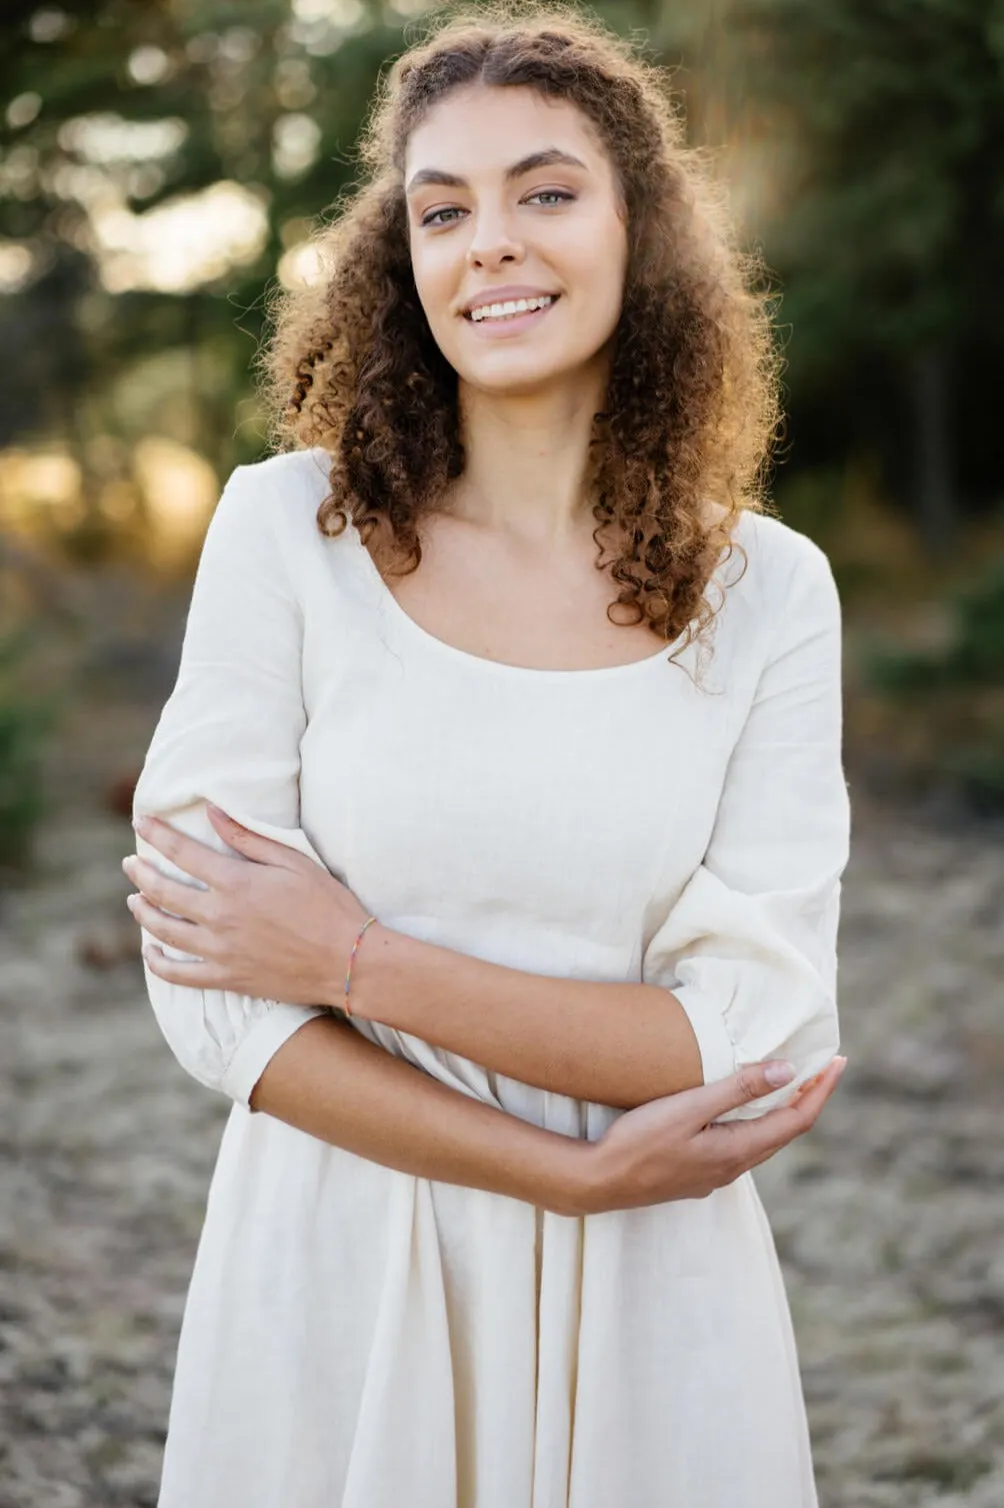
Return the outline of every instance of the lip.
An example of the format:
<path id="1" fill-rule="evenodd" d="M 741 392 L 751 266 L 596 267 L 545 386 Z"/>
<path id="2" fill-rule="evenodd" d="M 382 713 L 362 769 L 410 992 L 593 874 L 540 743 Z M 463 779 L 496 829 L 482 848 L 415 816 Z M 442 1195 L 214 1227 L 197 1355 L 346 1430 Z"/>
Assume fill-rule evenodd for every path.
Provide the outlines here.
<path id="1" fill-rule="evenodd" d="M 544 288 L 537 288 L 521 285 L 506 285 L 496 288 L 487 288 L 474 295 L 463 304 L 459 312 L 464 317 L 468 316 L 473 308 L 492 303 L 542 297 L 550 297 L 556 299 L 561 296 L 553 290 Z"/>
<path id="2" fill-rule="evenodd" d="M 554 302 L 543 307 L 500 319 L 484 319 L 476 321 L 468 317 L 464 320 L 474 340 L 495 343 L 519 338 L 523 333 L 541 321 L 545 321 L 555 308 L 560 300 L 556 297 Z"/>

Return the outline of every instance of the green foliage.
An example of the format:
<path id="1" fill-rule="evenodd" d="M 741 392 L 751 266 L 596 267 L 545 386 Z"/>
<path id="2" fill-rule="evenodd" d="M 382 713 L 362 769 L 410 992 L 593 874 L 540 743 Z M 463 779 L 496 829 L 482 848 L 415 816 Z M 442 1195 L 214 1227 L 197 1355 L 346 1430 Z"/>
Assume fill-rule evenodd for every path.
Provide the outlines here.
<path id="1" fill-rule="evenodd" d="M 1004 812 L 1004 732 L 994 739 L 958 749 L 947 754 L 943 762 L 944 773 L 955 781 L 967 794 L 975 807 L 996 813 Z"/>
<path id="2" fill-rule="evenodd" d="M 767 260 L 783 285 L 782 320 L 791 332 L 786 348 L 795 456 L 818 460 L 873 453 L 881 458 L 886 489 L 910 508 L 932 560 L 958 541 L 961 515 L 998 485 L 1004 454 L 992 396 L 1004 339 L 1004 305 L 999 290 L 1004 211 L 999 165 L 1004 148 L 1004 6 L 1000 0 L 726 0 L 725 43 L 731 92 L 742 102 L 734 131 L 760 143 L 758 190 L 767 209 L 758 226 Z"/>
<path id="3" fill-rule="evenodd" d="M 909 715 L 920 713 L 931 731 L 930 767 L 962 789 L 977 806 L 1004 811 L 1004 559 L 991 564 L 976 582 L 952 596 L 952 629 L 943 647 L 923 654 L 875 644 L 865 657 L 863 669 L 867 684 Z"/>
<path id="4" fill-rule="evenodd" d="M 782 474 L 775 489 L 775 501 L 785 522 L 800 532 L 807 535 L 826 549 L 840 523 L 844 509 L 845 478 L 841 470 L 835 466 Z"/>
<path id="5" fill-rule="evenodd" d="M 55 721 L 55 706 L 52 699 L 31 694 L 24 689 L 24 665 L 32 639 L 26 630 L 20 630 L 0 639 L 0 871 L 26 868 L 30 860 L 33 835 L 45 809 L 42 762 L 45 740 Z"/>
<path id="6" fill-rule="evenodd" d="M 955 686 L 1004 686 L 1004 560 L 993 563 L 977 581 L 953 595 L 954 625 L 948 643 L 938 651 L 922 653 L 876 647 L 868 661 L 871 684 L 890 694 L 908 694 Z"/>
<path id="7" fill-rule="evenodd" d="M 15 106 L 5 129 L 0 114 L 0 241 L 28 248 L 34 263 L 33 275 L 15 297 L 0 298 L 0 339 L 22 357 L 0 369 L 0 447 L 24 436 L 55 434 L 72 446 L 86 473 L 90 436 L 124 430 L 113 392 L 149 354 L 177 351 L 190 357 L 188 401 L 175 413 L 134 414 L 132 440 L 154 430 L 193 445 L 224 475 L 236 461 L 252 459 L 261 451 L 261 434 L 235 435 L 234 415 L 251 390 L 249 368 L 263 320 L 263 293 L 284 250 L 301 237 L 309 221 L 332 204 L 354 176 L 352 152 L 378 70 L 401 45 L 405 17 L 368 0 L 344 0 L 329 7 L 296 8 L 287 0 L 188 0 L 183 4 L 148 4 L 143 0 L 94 0 L 78 7 L 9 6 L 0 17 L 0 107 Z M 267 215 L 267 232 L 258 253 L 221 266 L 197 285 L 114 287 L 94 224 L 102 202 L 139 217 L 226 181 L 255 194 Z M 198 359 L 210 347 L 217 353 L 210 364 Z"/>
<path id="8" fill-rule="evenodd" d="M 284 250 L 353 182 L 355 142 L 379 71 L 406 45 L 414 0 L 332 0 L 329 5 L 280 0 L 198 0 L 152 4 L 144 0 L 92 0 L 72 7 L 9 3 L 0 17 L 0 101 L 17 107 L 0 133 L 0 238 L 30 249 L 37 272 L 16 299 L 0 299 L 0 338 L 22 358 L 0 370 L 0 447 L 16 435 L 55 432 L 86 454 L 88 434 L 116 425 L 110 391 L 152 352 L 191 352 L 191 434 L 174 435 L 202 451 L 221 473 L 258 452 L 262 438 L 232 419 L 250 390 L 249 366 L 262 326 L 262 295 Z M 685 65 L 677 84 L 709 93 L 726 92 L 740 101 L 732 135 L 762 137 L 775 155 L 762 169 L 779 195 L 761 231 L 769 263 L 784 283 L 791 387 L 795 395 L 856 381 L 861 361 L 889 365 L 959 352 L 968 339 L 1004 343 L 1004 304 L 997 295 L 1004 203 L 998 180 L 1004 141 L 1004 16 L 1000 0 L 727 0 L 713 8 L 693 0 L 604 0 L 598 7 L 616 29 L 644 26 L 652 53 Z M 109 194 L 137 217 L 224 180 L 255 190 L 267 211 L 268 233 L 258 255 L 176 292 L 105 287 L 91 206 Z M 104 119 L 128 128 L 117 148 L 94 152 L 79 126 Z M 281 143 L 305 135 L 317 144 L 292 163 Z M 178 138 L 156 149 L 136 133 L 166 127 Z M 845 423 L 858 406 L 850 390 L 834 422 Z M 207 367 L 196 355 L 212 345 L 222 354 Z M 167 422 L 155 404 L 146 432 Z M 961 363 L 958 382 L 977 384 Z"/>
<path id="9" fill-rule="evenodd" d="M 355 144 L 378 74 L 405 45 L 422 0 L 87 0 L 73 6 L 8 0 L 0 21 L 0 209 L 0 254 L 15 248 L 32 259 L 32 273 L 13 297 L 0 296 L 0 342 L 19 358 L 0 366 L 0 447 L 39 435 L 66 443 L 81 467 L 92 515 L 81 532 L 78 553 L 102 553 L 98 496 L 105 481 L 94 442 L 111 433 L 130 443 L 150 433 L 167 434 L 206 455 L 219 476 L 261 452 L 250 373 L 267 291 L 281 259 L 319 213 L 326 218 L 356 175 Z M 783 293 L 795 470 L 877 454 L 894 495 L 909 504 L 933 550 L 951 541 L 956 513 L 998 484 L 1004 459 L 989 392 L 1004 341 L 1004 302 L 997 291 L 1004 231 L 1004 0 L 615 0 L 595 6 L 621 32 L 641 26 L 649 55 L 682 66 L 675 80 L 713 141 L 739 147 L 738 198 L 762 209 L 752 224 Z M 153 211 L 224 182 L 255 193 L 268 222 L 261 248 L 207 272 L 198 286 L 116 286 L 99 223 L 117 219 L 133 230 Z"/>
<path id="10" fill-rule="evenodd" d="M 798 143 L 782 213 L 768 226 L 767 253 L 786 281 L 785 316 L 792 321 L 792 370 L 808 375 L 863 353 L 895 357 L 993 335 L 1004 340 L 1004 309 L 998 296 L 1004 205 L 999 189 L 999 162 L 1004 140 L 1004 10 L 998 0 L 763 0 L 734 0 L 731 19 L 746 65 L 742 82 L 784 134 Z"/>

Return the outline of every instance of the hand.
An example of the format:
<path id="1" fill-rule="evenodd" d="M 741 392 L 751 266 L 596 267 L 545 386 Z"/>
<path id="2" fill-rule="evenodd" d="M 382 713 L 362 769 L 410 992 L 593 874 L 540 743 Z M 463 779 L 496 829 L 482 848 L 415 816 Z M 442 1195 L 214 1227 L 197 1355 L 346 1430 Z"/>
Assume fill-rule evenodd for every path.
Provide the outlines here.
<path id="1" fill-rule="evenodd" d="M 586 1150 L 587 1175 L 582 1214 L 646 1206 L 674 1200 L 701 1198 L 730 1183 L 812 1128 L 847 1063 L 845 1058 L 836 1056 L 820 1074 L 800 1087 L 789 1105 L 772 1110 L 757 1119 L 713 1124 L 725 1112 L 777 1089 L 766 1078 L 764 1065 L 751 1065 L 725 1080 L 654 1100 L 620 1116 L 602 1138 Z"/>
<path id="2" fill-rule="evenodd" d="M 211 824 L 237 855 L 223 854 L 155 818 L 140 818 L 135 825 L 142 839 L 201 886 L 170 878 L 151 862 L 129 855 L 122 866 L 139 891 L 127 901 L 135 919 L 157 942 L 148 944 L 143 953 L 152 972 L 170 982 L 195 988 L 223 990 L 304 1005 L 340 1005 L 350 948 L 367 914 L 352 892 L 317 863 L 283 844 L 250 831 L 207 804 Z M 160 943 L 196 956 L 196 961 L 173 960 L 164 953 Z"/>

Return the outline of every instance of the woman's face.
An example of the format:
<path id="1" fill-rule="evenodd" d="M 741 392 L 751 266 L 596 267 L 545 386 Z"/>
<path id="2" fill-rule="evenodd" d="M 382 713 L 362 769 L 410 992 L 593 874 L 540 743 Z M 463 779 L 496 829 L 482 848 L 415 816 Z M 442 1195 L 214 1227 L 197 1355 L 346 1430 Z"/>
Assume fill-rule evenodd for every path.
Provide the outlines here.
<path id="1" fill-rule="evenodd" d="M 566 100 L 547 100 L 531 88 L 472 85 L 454 91 L 432 108 L 409 138 L 405 166 L 411 257 L 418 294 L 436 343 L 462 380 L 479 389 L 499 394 L 526 395 L 578 374 L 600 360 L 620 315 L 627 254 L 627 234 L 613 166 L 585 116 Z"/>

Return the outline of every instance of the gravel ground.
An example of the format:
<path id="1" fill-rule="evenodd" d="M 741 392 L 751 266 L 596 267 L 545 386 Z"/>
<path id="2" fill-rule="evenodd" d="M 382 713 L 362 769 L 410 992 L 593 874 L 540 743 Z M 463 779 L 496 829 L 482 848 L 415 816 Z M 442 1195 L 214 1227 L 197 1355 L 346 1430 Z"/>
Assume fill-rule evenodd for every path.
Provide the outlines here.
<path id="1" fill-rule="evenodd" d="M 795 1319 L 817 1461 L 821 1508 L 1001 1508 L 1004 1503 L 1004 1161 L 1000 1085 L 1004 1060 L 1004 835 L 974 824 L 949 828 L 883 808 L 852 784 L 857 831 L 845 891 L 841 962 L 842 1012 L 849 1071 L 814 1133 L 758 1171 L 758 1182 L 770 1210 Z M 0 1508 L 103 1508 L 154 1505 L 177 1330 L 226 1103 L 189 1080 L 170 1058 L 146 1003 L 119 863 L 131 837 L 126 821 L 103 810 L 83 735 L 63 764 L 65 798 L 42 834 L 38 874 L 0 908 L 0 1402 Z M 151 723 L 135 716 L 130 724 L 101 730 L 126 757 L 143 748 Z"/>

